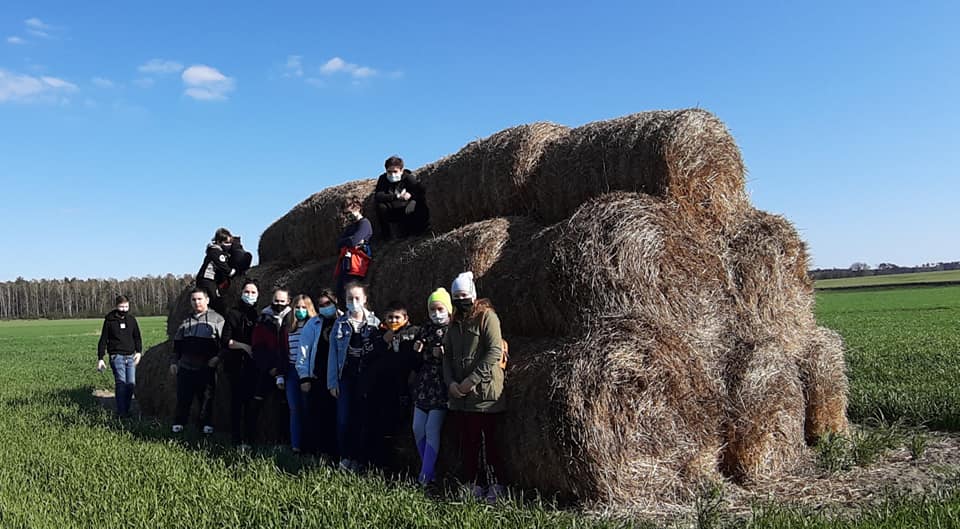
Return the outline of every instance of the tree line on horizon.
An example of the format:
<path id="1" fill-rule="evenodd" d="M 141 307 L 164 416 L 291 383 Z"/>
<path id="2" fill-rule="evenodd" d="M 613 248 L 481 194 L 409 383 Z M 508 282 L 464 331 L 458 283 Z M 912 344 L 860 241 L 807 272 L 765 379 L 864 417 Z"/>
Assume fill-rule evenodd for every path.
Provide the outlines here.
<path id="1" fill-rule="evenodd" d="M 856 262 L 846 268 L 816 269 L 808 271 L 811 278 L 815 280 L 883 275 L 960 270 L 960 261 L 929 263 L 918 266 L 901 266 L 891 263 L 881 263 L 875 268 L 864 262 Z"/>
<path id="2" fill-rule="evenodd" d="M 179 276 L 168 274 L 162 276 L 134 277 L 122 280 L 112 279 L 79 279 L 75 278 L 27 280 L 21 277 L 13 281 L 0 282 L 0 320 L 21 319 L 62 319 L 92 317 L 101 317 L 114 308 L 116 296 L 123 294 L 129 298 L 132 312 L 138 316 L 149 316 L 166 315 L 179 294 L 194 283 L 194 276 L 187 274 Z"/>

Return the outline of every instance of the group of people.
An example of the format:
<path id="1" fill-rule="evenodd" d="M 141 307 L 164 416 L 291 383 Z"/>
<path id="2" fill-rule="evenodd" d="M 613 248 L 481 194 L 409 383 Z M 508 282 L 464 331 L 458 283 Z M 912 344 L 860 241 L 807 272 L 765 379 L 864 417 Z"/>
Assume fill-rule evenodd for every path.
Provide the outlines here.
<path id="1" fill-rule="evenodd" d="M 415 326 L 404 303 L 391 300 L 378 317 L 372 310 L 362 272 L 338 262 L 336 289 L 323 289 L 315 298 L 280 287 L 272 290 L 268 304 L 261 309 L 260 284 L 242 274 L 250 265 L 237 239 L 222 227 L 215 235 L 190 296 L 191 311 L 174 334 L 170 374 L 176 377 L 176 403 L 172 432 L 183 433 L 194 402 L 200 402 L 199 427 L 203 435 L 214 433 L 213 406 L 218 370 L 229 380 L 232 438 L 243 449 L 255 442 L 262 404 L 273 393 L 285 399 L 289 410 L 289 440 L 292 451 L 320 453 L 350 472 L 388 464 L 390 447 L 399 444 L 396 434 L 411 435 L 421 461 L 418 482 L 429 488 L 435 483 L 437 460 L 441 450 L 441 432 L 449 412 L 459 434 L 462 477 L 476 497 L 494 502 L 505 493 L 498 479 L 501 468 L 496 431 L 498 418 L 506 408 L 503 393 L 506 352 L 499 319 L 489 299 L 478 299 L 472 272 L 466 271 L 454 278 L 449 291 L 442 287 L 424 293 L 429 320 Z M 374 195 L 383 239 L 416 235 L 429 226 L 423 187 L 397 156 L 388 159 Z M 108 352 L 117 383 L 118 413 L 128 414 L 135 376 L 132 371 L 142 350 L 138 329 L 134 341 L 115 338 L 137 328 L 125 299 L 118 298 L 117 309 L 107 316 L 99 351 L 101 358 Z M 343 258 L 356 251 L 368 256 L 374 228 L 363 216 L 359 198 L 346 198 L 340 211 L 349 222 L 337 242 Z M 224 281 L 239 278 L 241 283 L 240 300 L 235 307 L 223 307 Z"/>

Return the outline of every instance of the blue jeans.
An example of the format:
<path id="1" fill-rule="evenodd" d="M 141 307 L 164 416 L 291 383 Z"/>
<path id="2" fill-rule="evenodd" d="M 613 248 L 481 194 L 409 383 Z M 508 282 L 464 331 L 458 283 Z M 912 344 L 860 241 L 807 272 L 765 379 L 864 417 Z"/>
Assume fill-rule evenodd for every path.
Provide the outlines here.
<path id="1" fill-rule="evenodd" d="M 133 355 L 129 355 L 115 354 L 110 356 L 110 364 L 114 375 L 116 387 L 115 394 L 115 398 L 118 415 L 125 416 L 129 414 L 131 402 L 134 392 L 136 380 L 136 370 Z"/>
<path id="2" fill-rule="evenodd" d="M 300 379 L 297 371 L 295 365 L 289 364 L 284 378 L 286 397 L 289 408 L 289 423 L 291 448 L 298 450 L 302 449 L 301 443 L 305 403 L 303 394 L 300 388 Z"/>

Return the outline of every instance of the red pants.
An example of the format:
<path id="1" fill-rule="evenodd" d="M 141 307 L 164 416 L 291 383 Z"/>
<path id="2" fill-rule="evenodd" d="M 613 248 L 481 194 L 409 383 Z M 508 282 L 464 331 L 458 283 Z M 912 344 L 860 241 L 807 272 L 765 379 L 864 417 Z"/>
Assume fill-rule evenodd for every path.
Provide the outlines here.
<path id="1" fill-rule="evenodd" d="M 501 464 L 496 437 L 496 424 L 500 414 L 468 412 L 460 412 L 461 449 L 465 482 L 480 484 L 482 478 L 489 476 L 490 484 L 498 482 L 498 472 Z M 484 476 L 477 475 L 482 456 L 486 464 L 486 471 Z"/>

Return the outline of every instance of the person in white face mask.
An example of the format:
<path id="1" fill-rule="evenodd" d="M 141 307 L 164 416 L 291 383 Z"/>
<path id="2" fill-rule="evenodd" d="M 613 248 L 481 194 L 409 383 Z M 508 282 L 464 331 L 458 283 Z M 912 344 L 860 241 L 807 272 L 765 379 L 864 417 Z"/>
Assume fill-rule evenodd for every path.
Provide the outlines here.
<path id="1" fill-rule="evenodd" d="M 428 297 L 427 308 L 430 321 L 421 328 L 414 345 L 416 353 L 415 380 L 413 391 L 414 406 L 413 429 L 417 450 L 421 460 L 421 468 L 417 482 L 426 487 L 432 487 L 435 476 L 435 467 L 440 447 L 440 435 L 447 411 L 448 391 L 443 378 L 443 340 L 449 326 L 453 309 L 450 294 L 443 288 L 438 288 Z"/>
<path id="2" fill-rule="evenodd" d="M 229 310 L 226 315 L 223 333 L 223 341 L 226 348 L 221 354 L 223 358 L 223 370 L 229 381 L 232 437 L 234 442 L 243 449 L 249 448 L 255 440 L 256 428 L 253 410 L 253 401 L 257 380 L 257 371 L 252 355 L 252 333 L 259 317 L 257 306 L 259 298 L 259 286 L 255 279 L 247 279 L 242 286 L 241 299 L 237 306 Z"/>
<path id="3" fill-rule="evenodd" d="M 425 232 L 429 224 L 429 216 L 425 196 L 425 187 L 412 172 L 404 168 L 404 161 L 399 156 L 392 156 L 385 161 L 386 172 L 380 175 L 375 190 L 375 199 L 379 228 L 379 240 L 386 240 L 417 235 Z"/>

